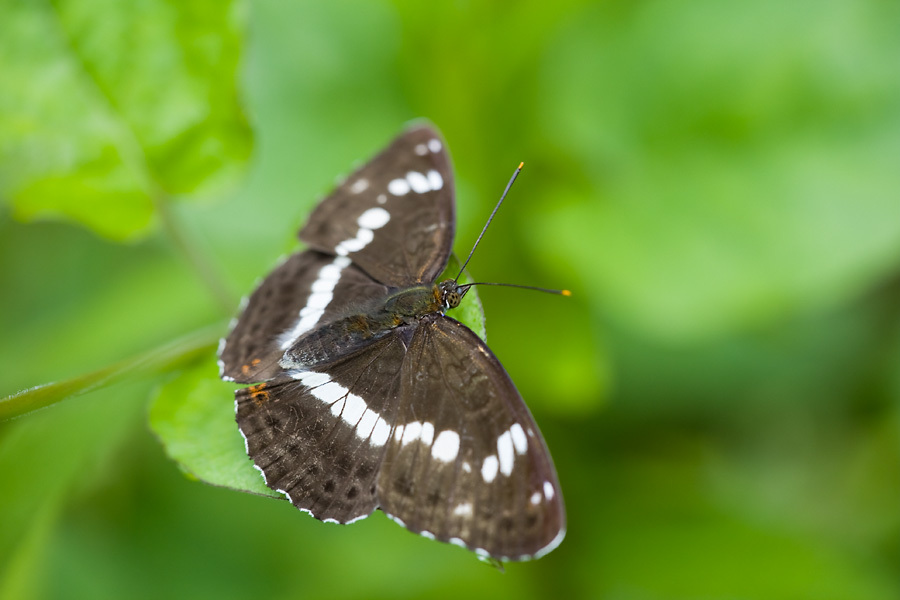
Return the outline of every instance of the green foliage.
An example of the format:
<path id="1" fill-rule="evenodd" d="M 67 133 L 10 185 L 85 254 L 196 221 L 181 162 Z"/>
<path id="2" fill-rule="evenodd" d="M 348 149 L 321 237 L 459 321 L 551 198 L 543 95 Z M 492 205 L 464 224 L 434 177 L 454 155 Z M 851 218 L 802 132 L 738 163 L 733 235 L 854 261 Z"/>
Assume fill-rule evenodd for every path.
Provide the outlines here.
<path id="1" fill-rule="evenodd" d="M 228 389 L 217 379 L 217 368 L 214 361 L 207 360 L 197 367 L 187 370 L 161 387 L 155 397 L 150 410 L 150 425 L 170 456 L 191 476 L 207 483 L 242 491 L 280 498 L 281 496 L 267 487 L 247 456 L 242 439 L 234 421 L 233 402 L 228 402 Z"/>
<path id="2" fill-rule="evenodd" d="M 250 153 L 250 134 L 236 94 L 241 37 L 238 2 L 199 1 L 185 4 L 151 1 L 132 3 L 69 0 L 57 2 L 5 2 L 0 29 L 0 70 L 6 83 L 0 106 L 0 193 L 12 204 L 16 217 L 26 220 L 48 217 L 72 219 L 109 238 L 120 240 L 145 234 L 155 211 L 168 195 L 221 192 L 226 185 L 232 185 Z"/>
<path id="3" fill-rule="evenodd" d="M 624 12 L 610 6 L 594 6 L 568 24 L 546 60 L 542 92 L 545 120 L 559 146 L 566 146 L 581 170 L 602 189 L 600 201 L 551 203 L 533 217 L 542 239 L 564 245 L 578 272 L 594 271 L 585 283 L 592 293 L 603 294 L 607 310 L 652 336 L 678 339 L 719 334 L 850 299 L 869 287 L 871 279 L 896 270 L 900 244 L 900 179 L 894 166 L 900 153 L 900 79 L 888 75 L 882 57 L 900 52 L 895 20 L 886 19 L 874 3 L 825 2 L 812 10 L 808 3 L 759 2 L 743 4 L 700 1 L 684 5 L 666 2 L 649 3 Z M 603 239 L 602 253 L 578 252 L 585 238 Z"/>
<path id="4" fill-rule="evenodd" d="M 900 597 L 900 180 L 896 166 L 900 150 L 900 8 L 878 0 L 807 2 L 554 2 L 439 4 L 404 1 L 116 3 L 108 0 L 0 1 L 0 303 L 1 394 L 59 381 L 0 401 L 2 415 L 20 417 L 0 423 L 0 597 L 530 597 L 892 600 Z M 454 155 L 458 194 L 457 253 L 467 253 L 516 163 L 527 165 L 468 268 L 480 280 L 571 288 L 571 299 L 491 287 L 453 313 L 484 337 L 483 314 L 489 319 L 491 344 L 534 412 L 556 460 L 569 514 L 569 534 L 559 549 L 535 563 L 508 565 L 505 576 L 476 562 L 469 553 L 409 534 L 379 514 L 344 529 L 307 518 L 287 504 L 221 487 L 271 494 L 247 460 L 233 420 L 233 387 L 217 379 L 211 351 L 226 315 L 281 254 L 296 251 L 296 230 L 335 177 L 383 146 L 409 119 L 425 116 L 441 128 Z M 250 138 L 238 97 L 253 116 L 254 161 L 249 164 Z"/>

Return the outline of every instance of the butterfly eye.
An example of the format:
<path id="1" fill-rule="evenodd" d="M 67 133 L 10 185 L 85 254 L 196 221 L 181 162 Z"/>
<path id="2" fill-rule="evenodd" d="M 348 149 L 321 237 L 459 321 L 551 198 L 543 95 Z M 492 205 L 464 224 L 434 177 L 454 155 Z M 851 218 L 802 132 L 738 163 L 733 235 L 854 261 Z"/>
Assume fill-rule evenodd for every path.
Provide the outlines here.
<path id="1" fill-rule="evenodd" d="M 460 288 L 454 280 L 450 279 L 441 282 L 440 287 L 442 304 L 447 308 L 456 308 L 460 303 L 462 296 L 460 292 Z"/>

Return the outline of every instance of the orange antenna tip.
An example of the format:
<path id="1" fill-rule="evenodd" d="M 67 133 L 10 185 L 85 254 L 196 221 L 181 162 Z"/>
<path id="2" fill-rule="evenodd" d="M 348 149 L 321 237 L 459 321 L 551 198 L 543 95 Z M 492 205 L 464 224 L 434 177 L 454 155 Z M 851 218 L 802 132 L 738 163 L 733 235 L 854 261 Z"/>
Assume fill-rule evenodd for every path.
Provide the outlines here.
<path id="1" fill-rule="evenodd" d="M 524 162 L 520 162 L 519 166 L 518 167 L 519 171 L 520 170 L 523 168 L 524 164 Z"/>
<path id="2" fill-rule="evenodd" d="M 571 291 L 569 290 L 561 290 L 561 295 L 566 296 L 571 296 Z"/>

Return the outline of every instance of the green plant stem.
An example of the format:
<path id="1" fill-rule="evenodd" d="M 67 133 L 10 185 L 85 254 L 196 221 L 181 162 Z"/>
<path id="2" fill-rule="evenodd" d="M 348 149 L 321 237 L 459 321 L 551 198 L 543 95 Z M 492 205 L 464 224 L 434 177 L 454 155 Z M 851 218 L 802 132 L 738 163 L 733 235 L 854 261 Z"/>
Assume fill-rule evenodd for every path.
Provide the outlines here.
<path id="1" fill-rule="evenodd" d="M 218 270 L 208 258 L 184 231 L 171 206 L 170 197 L 161 190 L 156 189 L 151 195 L 163 228 L 172 242 L 203 283 L 225 315 L 233 313 L 238 303 L 237 297 L 220 276 Z"/>
<path id="2" fill-rule="evenodd" d="M 169 370 L 178 365 L 189 363 L 213 352 L 219 337 L 224 328 L 224 324 L 220 323 L 204 328 L 132 358 L 126 359 L 92 372 L 63 381 L 45 384 L 21 391 L 0 400 L 0 421 L 15 418 L 79 395 L 114 384 L 126 376 L 137 377 L 151 375 Z"/>

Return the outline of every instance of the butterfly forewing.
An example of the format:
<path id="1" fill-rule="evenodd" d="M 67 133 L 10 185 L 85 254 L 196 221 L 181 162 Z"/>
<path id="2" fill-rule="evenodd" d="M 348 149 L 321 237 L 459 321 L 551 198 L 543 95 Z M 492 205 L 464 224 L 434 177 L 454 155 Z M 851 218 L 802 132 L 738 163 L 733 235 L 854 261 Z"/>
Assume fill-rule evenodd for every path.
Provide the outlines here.
<path id="1" fill-rule="evenodd" d="M 413 531 L 470 548 L 483 555 L 516 560 L 538 556 L 556 546 L 564 535 L 565 519 L 558 481 L 541 435 L 517 391 L 497 359 L 473 332 L 453 319 L 437 315 L 425 318 L 412 337 L 400 377 L 400 398 L 395 427 L 378 480 L 378 496 L 381 508 Z"/>
<path id="2" fill-rule="evenodd" d="M 303 334 L 341 314 L 351 306 L 360 305 L 385 295 L 387 288 L 375 282 L 345 257 L 338 257 L 314 251 L 306 251 L 292 254 L 270 274 L 249 297 L 242 313 L 220 349 L 220 375 L 226 379 L 243 383 L 250 383 L 269 380 L 282 372 L 279 362 L 285 351 Z"/>
<path id="3" fill-rule="evenodd" d="M 350 257 L 352 261 L 380 283 L 398 287 L 433 281 L 443 270 L 451 250 L 455 218 L 452 167 L 442 138 L 429 126 L 419 126 L 411 129 L 396 139 L 388 148 L 350 176 L 328 197 L 316 207 L 299 237 L 311 247 L 324 252 Z"/>

